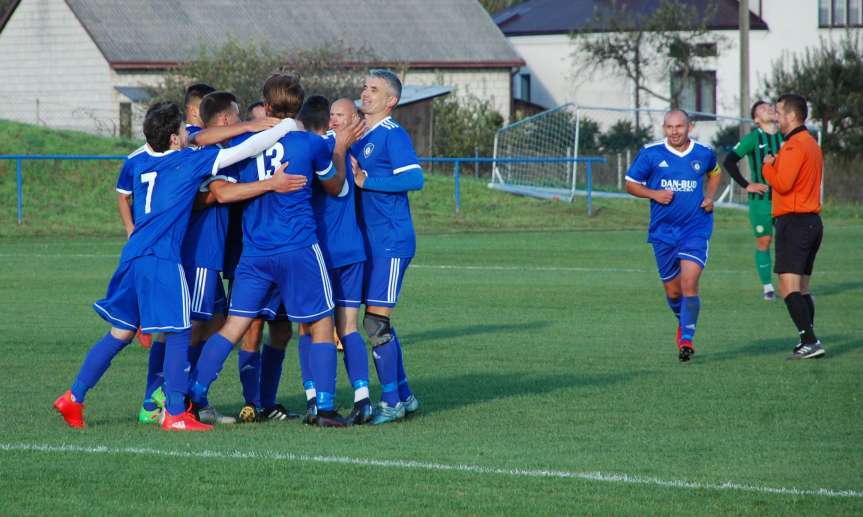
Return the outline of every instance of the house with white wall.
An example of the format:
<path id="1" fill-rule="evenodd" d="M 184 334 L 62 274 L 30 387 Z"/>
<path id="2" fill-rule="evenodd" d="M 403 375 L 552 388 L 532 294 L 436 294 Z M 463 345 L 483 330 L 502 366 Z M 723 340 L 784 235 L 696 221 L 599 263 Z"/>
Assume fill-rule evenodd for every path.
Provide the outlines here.
<path id="1" fill-rule="evenodd" d="M 0 114 L 0 118 L 104 134 L 119 134 L 121 126 L 130 126 L 140 136 L 140 123 L 127 121 L 142 99 L 142 86 L 158 84 L 167 69 L 194 58 L 201 45 L 219 47 L 233 39 L 241 43 L 254 42 L 277 51 L 322 48 L 335 40 L 352 49 L 367 49 L 376 59 L 374 66 L 393 66 L 406 71 L 402 82 L 413 85 L 447 85 L 455 88 L 455 95 L 472 95 L 490 102 L 507 120 L 510 115 L 512 73 L 524 63 L 477 0 L 385 0 L 361 3 L 350 0 L 257 0 L 253 2 L 210 0 L 17 0 L 0 20 Z"/>
<path id="2" fill-rule="evenodd" d="M 513 77 L 513 93 L 516 98 L 549 108 L 570 102 L 581 105 L 626 108 L 634 106 L 634 89 L 632 81 L 612 69 L 592 70 L 579 60 L 571 34 L 590 25 L 597 10 L 608 9 L 608 0 L 528 0 L 494 14 L 494 19 L 526 64 Z M 860 31 L 863 26 L 863 0 L 749 0 L 750 16 L 749 88 L 753 99 L 762 88 L 766 77 L 774 64 L 809 47 L 816 47 L 822 38 L 838 40 L 845 31 Z M 685 109 L 734 117 L 739 114 L 739 92 L 740 70 L 738 14 L 738 0 L 680 0 L 704 13 L 711 3 L 714 7 L 713 16 L 706 20 L 709 31 L 704 41 L 717 43 L 715 55 L 702 60 L 702 67 L 685 85 L 681 101 Z M 649 86 L 659 92 L 670 93 L 672 77 L 652 77 Z M 650 13 L 658 7 L 659 0 L 630 2 L 628 8 Z M 668 103 L 642 94 L 642 107 L 666 109 Z"/>

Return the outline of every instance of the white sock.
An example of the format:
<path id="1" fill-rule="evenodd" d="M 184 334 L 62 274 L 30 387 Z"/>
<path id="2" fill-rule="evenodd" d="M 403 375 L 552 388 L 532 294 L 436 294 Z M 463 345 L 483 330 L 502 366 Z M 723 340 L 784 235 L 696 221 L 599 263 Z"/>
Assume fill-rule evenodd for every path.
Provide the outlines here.
<path id="1" fill-rule="evenodd" d="M 763 285 L 763 289 L 765 293 L 774 291 L 774 286 L 773 288 L 772 283 L 768 283 Z"/>
<path id="2" fill-rule="evenodd" d="M 312 400 L 316 398 L 316 391 L 313 387 L 312 389 L 306 389 L 305 391 L 307 398 L 307 400 Z"/>
<path id="3" fill-rule="evenodd" d="M 355 390 L 354 402 L 358 402 L 362 400 L 370 398 L 368 387 L 364 386 Z"/>

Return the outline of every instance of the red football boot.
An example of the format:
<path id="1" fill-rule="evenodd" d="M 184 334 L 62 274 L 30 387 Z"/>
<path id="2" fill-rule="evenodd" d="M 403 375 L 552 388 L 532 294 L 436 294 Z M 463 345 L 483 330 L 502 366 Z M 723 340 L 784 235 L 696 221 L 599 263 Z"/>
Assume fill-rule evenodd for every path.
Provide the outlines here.
<path id="1" fill-rule="evenodd" d="M 212 425 L 204 424 L 197 420 L 191 412 L 187 411 L 175 416 L 168 414 L 166 410 L 164 418 L 161 426 L 163 430 L 170 431 L 212 431 L 213 427 Z"/>
<path id="2" fill-rule="evenodd" d="M 689 361 L 691 357 L 695 352 L 692 342 L 689 340 L 682 339 L 678 344 L 679 356 L 679 361 L 684 362 Z"/>
<path id="3" fill-rule="evenodd" d="M 67 390 L 66 392 L 55 400 L 53 406 L 62 416 L 67 425 L 72 428 L 86 428 L 83 418 L 83 412 L 85 405 L 74 400 L 71 390 Z"/>
<path id="4" fill-rule="evenodd" d="M 678 325 L 677 329 L 676 342 L 679 349 L 682 341 L 682 326 Z"/>
<path id="5" fill-rule="evenodd" d="M 152 345 L 152 334 L 146 334 L 142 333 L 139 326 L 136 336 L 139 343 L 142 348 L 146 349 L 150 349 Z"/>

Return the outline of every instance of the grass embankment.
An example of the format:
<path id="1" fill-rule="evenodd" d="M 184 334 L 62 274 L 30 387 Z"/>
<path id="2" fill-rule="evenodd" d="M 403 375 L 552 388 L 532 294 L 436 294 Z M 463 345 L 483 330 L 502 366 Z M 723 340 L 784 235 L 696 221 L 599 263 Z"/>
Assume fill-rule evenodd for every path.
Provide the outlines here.
<path id="1" fill-rule="evenodd" d="M 484 179 L 461 178 L 461 213 L 455 214 L 452 176 L 428 175 L 424 190 L 411 195 L 415 225 L 419 233 L 439 233 L 469 231 L 521 230 L 588 230 L 645 228 L 648 220 L 647 206 L 645 201 L 595 198 L 593 202 L 594 216 L 586 216 L 586 199 L 578 198 L 573 204 L 520 197 L 488 189 Z M 114 186 L 121 161 L 31 161 L 24 164 L 24 225 L 16 225 L 16 186 L 14 161 L 0 160 L 0 237 L 94 236 L 113 237 L 123 235 L 116 211 L 116 194 Z M 0 120 L 0 154 L 77 154 L 118 155 L 127 154 L 139 146 L 141 142 L 116 138 L 100 137 L 78 132 L 55 130 Z M 846 205 L 829 205 L 824 214 L 835 224 L 863 221 L 863 208 Z M 746 212 L 737 210 L 718 210 L 718 220 L 746 224 Z M 437 172 L 449 171 L 438 166 Z"/>

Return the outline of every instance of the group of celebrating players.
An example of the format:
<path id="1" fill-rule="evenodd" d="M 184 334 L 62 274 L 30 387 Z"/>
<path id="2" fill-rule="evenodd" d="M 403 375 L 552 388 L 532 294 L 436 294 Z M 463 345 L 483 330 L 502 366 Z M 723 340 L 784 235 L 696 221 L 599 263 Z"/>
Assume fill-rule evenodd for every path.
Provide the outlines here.
<path id="1" fill-rule="evenodd" d="M 105 296 L 92 307 L 112 328 L 89 350 L 70 389 L 53 404 L 70 428 L 84 427 L 84 398 L 109 367 L 112 360 L 139 332 L 154 338 L 150 347 L 145 397 L 137 419 L 173 431 L 209 431 L 213 424 L 236 422 L 211 407 L 207 395 L 235 344 L 240 343 L 238 367 L 245 403 L 237 418 L 242 421 L 281 420 L 298 416 L 276 402 L 286 346 L 292 335 L 292 321 L 299 324 L 298 356 L 307 402 L 304 423 L 326 427 L 396 422 L 420 408 L 405 375 L 401 346 L 390 319 L 416 246 L 407 192 L 423 188 L 423 173 L 408 133 L 390 116 L 401 95 L 401 81 L 389 70 L 371 70 L 363 85 L 360 111 L 350 98 L 329 103 L 323 96 L 306 96 L 296 76 L 274 74 L 263 84 L 262 101 L 247 108 L 248 120 L 242 122 L 236 96 L 200 83 L 186 91 L 185 122 L 177 103 L 155 102 L 146 113 L 142 129 L 147 143 L 127 157 L 118 178 L 119 209 L 129 236 Z M 336 407 L 337 340 L 343 349 L 345 366 L 354 392 L 353 409 L 345 418 Z M 361 304 L 366 306 L 362 323 L 369 342 L 382 393 L 377 406 L 370 401 L 368 351 L 358 328 Z M 269 321 L 270 344 L 260 347 L 263 320 Z M 221 276 L 230 281 L 226 295 Z"/>

